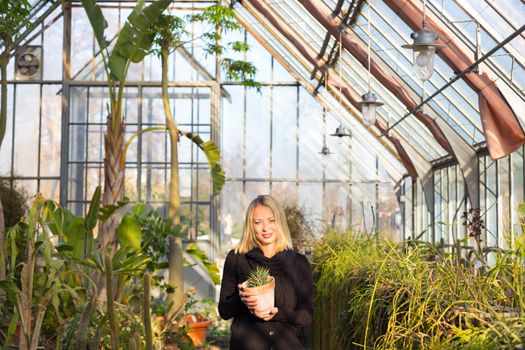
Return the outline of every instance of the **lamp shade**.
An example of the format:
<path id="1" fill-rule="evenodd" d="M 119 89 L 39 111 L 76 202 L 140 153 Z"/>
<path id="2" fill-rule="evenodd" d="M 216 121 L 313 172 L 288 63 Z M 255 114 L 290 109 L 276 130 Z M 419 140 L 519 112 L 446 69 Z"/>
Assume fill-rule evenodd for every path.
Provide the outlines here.
<path id="1" fill-rule="evenodd" d="M 424 28 L 411 34 L 411 38 L 413 39 L 413 44 L 409 45 L 403 45 L 402 48 L 408 48 L 413 50 L 413 61 L 414 71 L 417 78 L 423 81 L 427 80 L 432 76 L 434 69 L 434 59 L 436 51 L 445 47 L 445 45 L 435 44 L 438 37 L 436 33 L 432 31 L 429 31 Z"/>
<path id="2" fill-rule="evenodd" d="M 336 131 L 332 134 L 329 135 L 333 136 L 338 137 L 340 138 L 346 136 L 352 137 L 350 131 L 341 124 L 336 128 Z"/>
<path id="3" fill-rule="evenodd" d="M 374 124 L 376 120 L 376 113 L 377 107 L 378 107 L 384 104 L 378 101 L 374 93 L 370 92 L 365 93 L 367 94 L 362 95 L 362 100 L 359 104 L 361 105 L 361 110 L 363 119 L 365 124 L 369 126 Z"/>
<path id="4" fill-rule="evenodd" d="M 318 153 L 324 156 L 326 156 L 332 154 L 332 153 L 328 147 L 329 146 L 324 145 L 323 146 L 320 152 Z"/>

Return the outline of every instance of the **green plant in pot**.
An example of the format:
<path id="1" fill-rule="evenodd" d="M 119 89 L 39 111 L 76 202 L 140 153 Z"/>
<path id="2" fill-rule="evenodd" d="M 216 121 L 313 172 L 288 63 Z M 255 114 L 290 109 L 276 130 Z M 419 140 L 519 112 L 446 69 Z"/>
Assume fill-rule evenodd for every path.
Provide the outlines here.
<path id="1" fill-rule="evenodd" d="M 265 310 L 274 307 L 275 283 L 274 277 L 270 276 L 270 272 L 268 268 L 260 266 L 256 266 L 250 273 L 247 280 L 241 284 L 246 293 L 257 298 L 257 310 Z"/>

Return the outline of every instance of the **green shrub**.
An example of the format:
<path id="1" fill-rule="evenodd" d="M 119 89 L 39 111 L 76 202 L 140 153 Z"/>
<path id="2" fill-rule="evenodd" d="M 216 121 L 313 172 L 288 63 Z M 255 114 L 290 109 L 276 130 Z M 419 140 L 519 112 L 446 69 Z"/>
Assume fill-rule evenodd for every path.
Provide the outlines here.
<path id="1" fill-rule="evenodd" d="M 523 279 L 525 275 L 523 237 L 509 250 L 494 249 L 496 264 L 475 270 L 471 265 L 458 263 L 459 259 L 445 253 L 437 246 L 420 242 L 396 244 L 349 232 L 344 234 L 330 233 L 315 247 L 312 265 L 316 282 L 315 289 L 316 316 L 315 323 L 317 349 L 513 349 L 524 340 L 525 303 Z"/>
<path id="2" fill-rule="evenodd" d="M 27 203 L 28 196 L 24 189 L 22 189 L 14 185 L 12 186 L 8 181 L 4 180 L 0 180 L 0 198 L 3 207 L 5 220 L 5 225 L 6 231 L 10 228 L 16 225 L 24 216 L 28 208 Z"/>

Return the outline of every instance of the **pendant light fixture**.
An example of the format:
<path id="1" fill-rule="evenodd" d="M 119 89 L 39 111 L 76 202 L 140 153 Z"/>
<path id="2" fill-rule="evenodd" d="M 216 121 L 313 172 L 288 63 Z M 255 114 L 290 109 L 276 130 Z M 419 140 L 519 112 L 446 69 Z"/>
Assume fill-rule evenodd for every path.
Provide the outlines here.
<path id="1" fill-rule="evenodd" d="M 373 125 L 376 120 L 376 109 L 384 104 L 378 101 L 376 96 L 371 90 L 371 29 L 371 0 L 369 0 L 368 7 L 368 92 L 362 95 L 362 101 L 360 102 L 362 115 L 365 124 L 369 126 Z"/>
<path id="2" fill-rule="evenodd" d="M 333 154 L 330 150 L 326 144 L 324 144 L 320 152 L 318 153 L 324 156 L 326 156 L 332 154 Z"/>
<path id="3" fill-rule="evenodd" d="M 426 81 L 432 76 L 434 69 L 434 62 L 435 52 L 447 46 L 445 45 L 436 44 L 436 40 L 438 39 L 438 35 L 434 32 L 430 30 L 426 30 L 427 25 L 426 18 L 426 1 L 423 0 L 423 12 L 422 29 L 411 34 L 413 41 L 412 45 L 402 45 L 403 48 L 408 48 L 413 50 L 413 66 L 416 77 L 422 81 Z"/>
<path id="4" fill-rule="evenodd" d="M 341 138 L 346 136 L 351 137 L 350 131 L 342 124 L 341 117 L 343 112 L 342 103 L 342 60 L 342 27 L 339 36 L 339 89 L 338 93 L 339 111 L 339 125 L 334 133 L 329 135 Z"/>
<path id="5" fill-rule="evenodd" d="M 323 145 L 321 151 L 318 153 L 322 155 L 322 156 L 327 156 L 333 154 L 328 147 L 326 143 L 326 111 L 323 107 Z M 323 160 L 323 166 L 325 165 Z M 325 157 L 322 158 L 324 159 Z"/>

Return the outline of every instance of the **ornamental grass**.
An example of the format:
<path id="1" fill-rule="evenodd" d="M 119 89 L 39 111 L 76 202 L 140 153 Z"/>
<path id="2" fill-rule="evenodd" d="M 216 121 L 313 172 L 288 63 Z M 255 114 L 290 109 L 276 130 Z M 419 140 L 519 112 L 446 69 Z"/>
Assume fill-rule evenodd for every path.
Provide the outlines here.
<path id="1" fill-rule="evenodd" d="M 312 260 L 315 283 L 315 309 L 314 340 L 316 349 L 520 349 L 525 340 L 525 303 L 524 278 L 525 246 L 523 237 L 519 238 L 507 249 L 493 248 L 485 249 L 478 253 L 464 254 L 451 253 L 455 250 L 442 244 L 435 245 L 416 241 L 396 243 L 353 232 L 341 233 L 333 232 L 326 235 L 315 247 Z M 492 264 L 485 262 L 489 256 Z"/>

